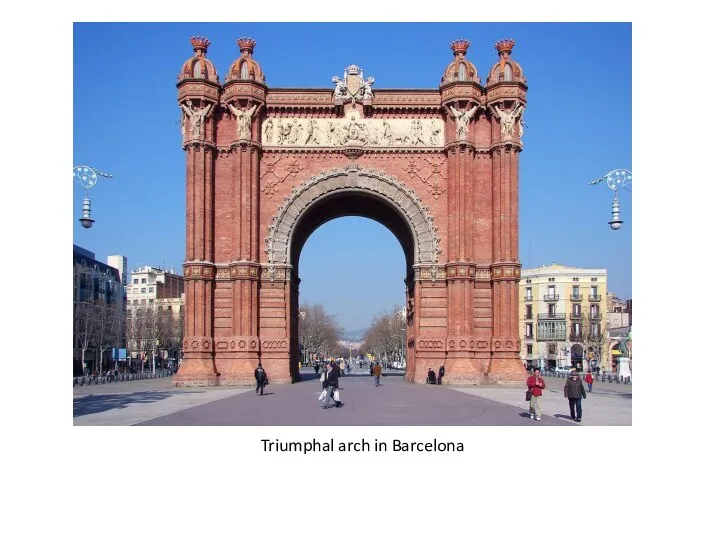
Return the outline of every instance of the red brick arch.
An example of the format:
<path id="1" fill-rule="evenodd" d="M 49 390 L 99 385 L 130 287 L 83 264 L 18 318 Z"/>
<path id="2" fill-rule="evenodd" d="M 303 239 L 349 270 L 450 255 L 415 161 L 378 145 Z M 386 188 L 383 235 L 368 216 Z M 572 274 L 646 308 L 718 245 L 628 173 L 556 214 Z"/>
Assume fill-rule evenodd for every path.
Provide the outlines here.
<path id="1" fill-rule="evenodd" d="M 525 79 L 481 84 L 475 73 L 466 80 L 454 77 L 452 68 L 437 89 L 397 90 L 368 87 L 356 65 L 346 69 L 347 86 L 321 89 L 274 89 L 266 87 L 263 76 L 245 79 L 233 71 L 225 83 L 181 75 L 177 99 L 188 119 L 183 126 L 183 147 L 186 153 L 186 305 L 184 361 L 175 379 L 176 385 L 249 384 L 256 364 L 261 360 L 275 384 L 298 380 L 297 325 L 300 251 L 310 234 L 324 222 L 345 215 L 363 215 L 386 225 L 400 241 L 407 261 L 407 380 L 422 383 L 429 367 L 445 366 L 445 381 L 458 384 L 498 383 L 523 380 L 524 370 L 519 357 L 518 304 L 518 155 L 522 148 L 519 120 L 513 129 L 501 129 L 499 111 L 519 110 L 526 105 Z M 455 55 L 466 53 L 468 42 L 455 46 Z"/>

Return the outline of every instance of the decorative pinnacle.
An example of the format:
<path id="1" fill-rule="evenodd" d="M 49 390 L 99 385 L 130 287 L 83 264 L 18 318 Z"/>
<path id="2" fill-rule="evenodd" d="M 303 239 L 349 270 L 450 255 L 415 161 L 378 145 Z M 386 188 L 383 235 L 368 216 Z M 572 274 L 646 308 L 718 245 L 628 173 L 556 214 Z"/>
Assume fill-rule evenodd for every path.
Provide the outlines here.
<path id="1" fill-rule="evenodd" d="M 242 37 L 237 40 L 237 44 L 238 44 L 242 53 L 251 55 L 257 42 L 253 39 L 248 37 Z"/>
<path id="2" fill-rule="evenodd" d="M 515 43 L 513 39 L 507 39 L 499 41 L 495 44 L 496 49 L 498 50 L 498 54 L 501 55 L 506 52 L 510 54 Z"/>
<path id="3" fill-rule="evenodd" d="M 189 39 L 192 45 L 195 51 L 199 49 L 206 53 L 208 48 L 211 42 L 206 38 L 198 36 L 194 36 Z"/>
<path id="4" fill-rule="evenodd" d="M 450 46 L 456 56 L 459 55 L 465 55 L 470 45 L 470 41 L 463 39 L 459 39 L 451 42 Z"/>

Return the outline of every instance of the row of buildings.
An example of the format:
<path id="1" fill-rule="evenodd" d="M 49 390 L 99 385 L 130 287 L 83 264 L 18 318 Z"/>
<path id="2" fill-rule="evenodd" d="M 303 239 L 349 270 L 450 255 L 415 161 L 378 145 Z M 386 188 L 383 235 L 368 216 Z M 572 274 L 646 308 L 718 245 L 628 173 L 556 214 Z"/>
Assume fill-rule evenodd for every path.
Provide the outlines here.
<path id="1" fill-rule="evenodd" d="M 163 269 L 150 266 L 141 267 L 128 273 L 127 258 L 120 255 L 109 256 L 106 263 L 96 260 L 95 254 L 73 244 L 74 312 L 73 375 L 124 367 L 128 369 L 140 370 L 163 366 L 181 357 L 184 320 L 184 279 L 173 269 Z"/>
<path id="2" fill-rule="evenodd" d="M 107 263 L 96 261 L 94 253 L 74 245 L 74 374 L 115 367 L 116 361 L 126 367 L 140 370 L 166 364 L 182 356 L 182 335 L 184 320 L 184 280 L 175 270 L 144 266 L 128 273 L 126 258 L 118 255 L 107 257 Z M 631 344 L 632 300 L 623 301 L 607 290 L 607 271 L 603 269 L 584 269 L 553 264 L 532 269 L 522 269 L 519 287 L 519 323 L 521 346 L 520 356 L 525 365 L 550 369 L 573 366 L 614 372 L 617 368 L 616 357 L 632 354 L 627 350 Z"/>

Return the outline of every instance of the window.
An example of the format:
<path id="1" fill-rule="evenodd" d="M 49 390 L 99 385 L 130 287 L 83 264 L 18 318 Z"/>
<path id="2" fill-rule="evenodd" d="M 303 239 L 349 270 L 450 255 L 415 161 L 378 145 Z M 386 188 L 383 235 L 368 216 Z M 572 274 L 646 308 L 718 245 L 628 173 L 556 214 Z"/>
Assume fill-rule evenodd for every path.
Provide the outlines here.
<path id="1" fill-rule="evenodd" d="M 146 278 L 141 278 L 141 282 L 142 284 L 146 284 Z"/>
<path id="2" fill-rule="evenodd" d="M 530 287 L 526 287 L 525 292 L 525 299 L 528 300 L 532 300 L 532 288 Z"/>
<path id="3" fill-rule="evenodd" d="M 138 284 L 138 278 L 133 278 L 133 284 Z"/>
<path id="4" fill-rule="evenodd" d="M 600 333 L 599 328 L 599 324 L 595 323 L 594 322 L 591 326 L 591 336 L 594 338 L 598 338 Z"/>
<path id="5" fill-rule="evenodd" d="M 572 288 L 572 296 L 575 297 L 579 296 L 579 286 L 575 285 L 573 285 Z"/>
<path id="6" fill-rule="evenodd" d="M 138 305 L 138 300 L 136 299 L 134 299 L 132 303 L 132 305 Z"/>
<path id="7" fill-rule="evenodd" d="M 598 317 L 597 316 L 599 312 L 599 308 L 597 304 L 592 304 L 590 307 L 590 314 L 592 318 Z"/>
<path id="8" fill-rule="evenodd" d="M 574 282 L 578 282 L 579 280 L 579 278 L 577 277 L 573 277 L 572 280 Z"/>
<path id="9" fill-rule="evenodd" d="M 572 333 L 575 338 L 579 340 L 581 332 L 581 327 L 580 323 L 573 323 L 572 326 Z"/>
<path id="10" fill-rule="evenodd" d="M 555 287 L 553 284 L 552 286 L 548 286 L 548 296 L 553 297 L 555 297 Z"/>
<path id="11" fill-rule="evenodd" d="M 548 307 L 548 316 L 553 317 L 556 315 L 556 304 L 549 304 Z"/>
<path id="12" fill-rule="evenodd" d="M 148 292 L 150 293 L 154 293 L 154 288 L 155 290 L 154 286 L 150 286 L 149 288 L 148 286 Z"/>
<path id="13" fill-rule="evenodd" d="M 591 282 L 597 282 L 597 278 L 596 277 L 592 277 L 594 278 L 591 278 Z"/>
<path id="14" fill-rule="evenodd" d="M 526 305 L 526 319 L 531 319 L 533 315 L 532 312 L 532 305 Z"/>
<path id="15" fill-rule="evenodd" d="M 149 299 L 148 301 L 150 305 L 154 304 L 154 299 Z"/>
<path id="16" fill-rule="evenodd" d="M 146 293 L 146 288 L 142 287 L 144 288 L 141 288 L 141 293 L 144 294 Z"/>
<path id="17" fill-rule="evenodd" d="M 549 343 L 547 346 L 548 350 L 548 354 L 553 355 L 555 355 L 557 352 L 557 344 L 555 343 Z"/>
<path id="18" fill-rule="evenodd" d="M 141 299 L 141 305 L 146 305 L 146 299 Z"/>
<path id="19" fill-rule="evenodd" d="M 532 338 L 533 336 L 533 324 L 531 323 L 526 323 L 525 326 L 525 337 L 528 338 Z"/>
<path id="20" fill-rule="evenodd" d="M 532 280 L 530 279 L 526 279 L 526 284 L 528 284 L 532 283 Z"/>
<path id="21" fill-rule="evenodd" d="M 572 315 L 576 317 L 579 317 L 581 314 L 581 306 L 578 304 L 573 304 L 572 309 Z"/>
<path id="22" fill-rule="evenodd" d="M 533 346 L 532 344 L 528 344 L 527 346 L 526 344 L 526 349 L 527 355 L 532 355 L 533 353 Z"/>
<path id="23" fill-rule="evenodd" d="M 596 297 L 597 296 L 597 292 L 598 288 L 597 286 L 591 286 L 591 295 L 592 297 Z"/>

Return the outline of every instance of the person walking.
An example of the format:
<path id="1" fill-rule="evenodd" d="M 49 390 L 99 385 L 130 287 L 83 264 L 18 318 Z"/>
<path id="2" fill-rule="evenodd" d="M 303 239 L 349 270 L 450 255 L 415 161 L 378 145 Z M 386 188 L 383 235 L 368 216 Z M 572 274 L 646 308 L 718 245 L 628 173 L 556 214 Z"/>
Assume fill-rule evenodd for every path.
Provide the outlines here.
<path id="1" fill-rule="evenodd" d="M 442 383 L 442 378 L 444 377 L 445 371 L 444 365 L 441 365 L 438 372 L 437 383 L 437 385 L 441 385 Z"/>
<path id="2" fill-rule="evenodd" d="M 373 375 L 375 378 L 375 385 L 377 388 L 380 384 L 380 378 L 382 375 L 382 368 L 378 362 L 373 368 Z"/>
<path id="3" fill-rule="evenodd" d="M 339 374 L 340 370 L 338 365 L 332 359 L 326 373 L 326 378 L 323 384 L 323 387 L 326 391 L 326 397 L 322 408 L 327 409 L 331 400 L 334 402 L 337 408 L 343 407 L 341 401 L 335 398 L 335 392 L 338 392 L 339 380 Z"/>
<path id="4" fill-rule="evenodd" d="M 593 374 L 589 371 L 588 371 L 585 377 L 585 382 L 587 383 L 589 392 L 592 392 L 592 386 L 594 379 Z"/>
<path id="5" fill-rule="evenodd" d="M 581 380 L 580 380 L 578 371 L 573 371 L 570 378 L 566 382 L 564 388 L 564 396 L 568 399 L 569 403 L 571 419 L 577 422 L 581 422 L 582 413 L 581 400 L 586 397 L 585 390 Z"/>
<path id="6" fill-rule="evenodd" d="M 530 418 L 540 422 L 541 418 L 541 398 L 545 384 L 544 380 L 540 375 L 540 369 L 536 367 L 533 373 L 527 380 L 527 385 L 528 389 L 531 393 L 531 398 L 529 404 L 529 408 Z"/>
<path id="7" fill-rule="evenodd" d="M 268 381 L 266 372 L 262 366 L 262 362 L 259 362 L 257 367 L 254 372 L 255 380 L 256 378 L 256 395 L 263 395 L 264 388 Z"/>

